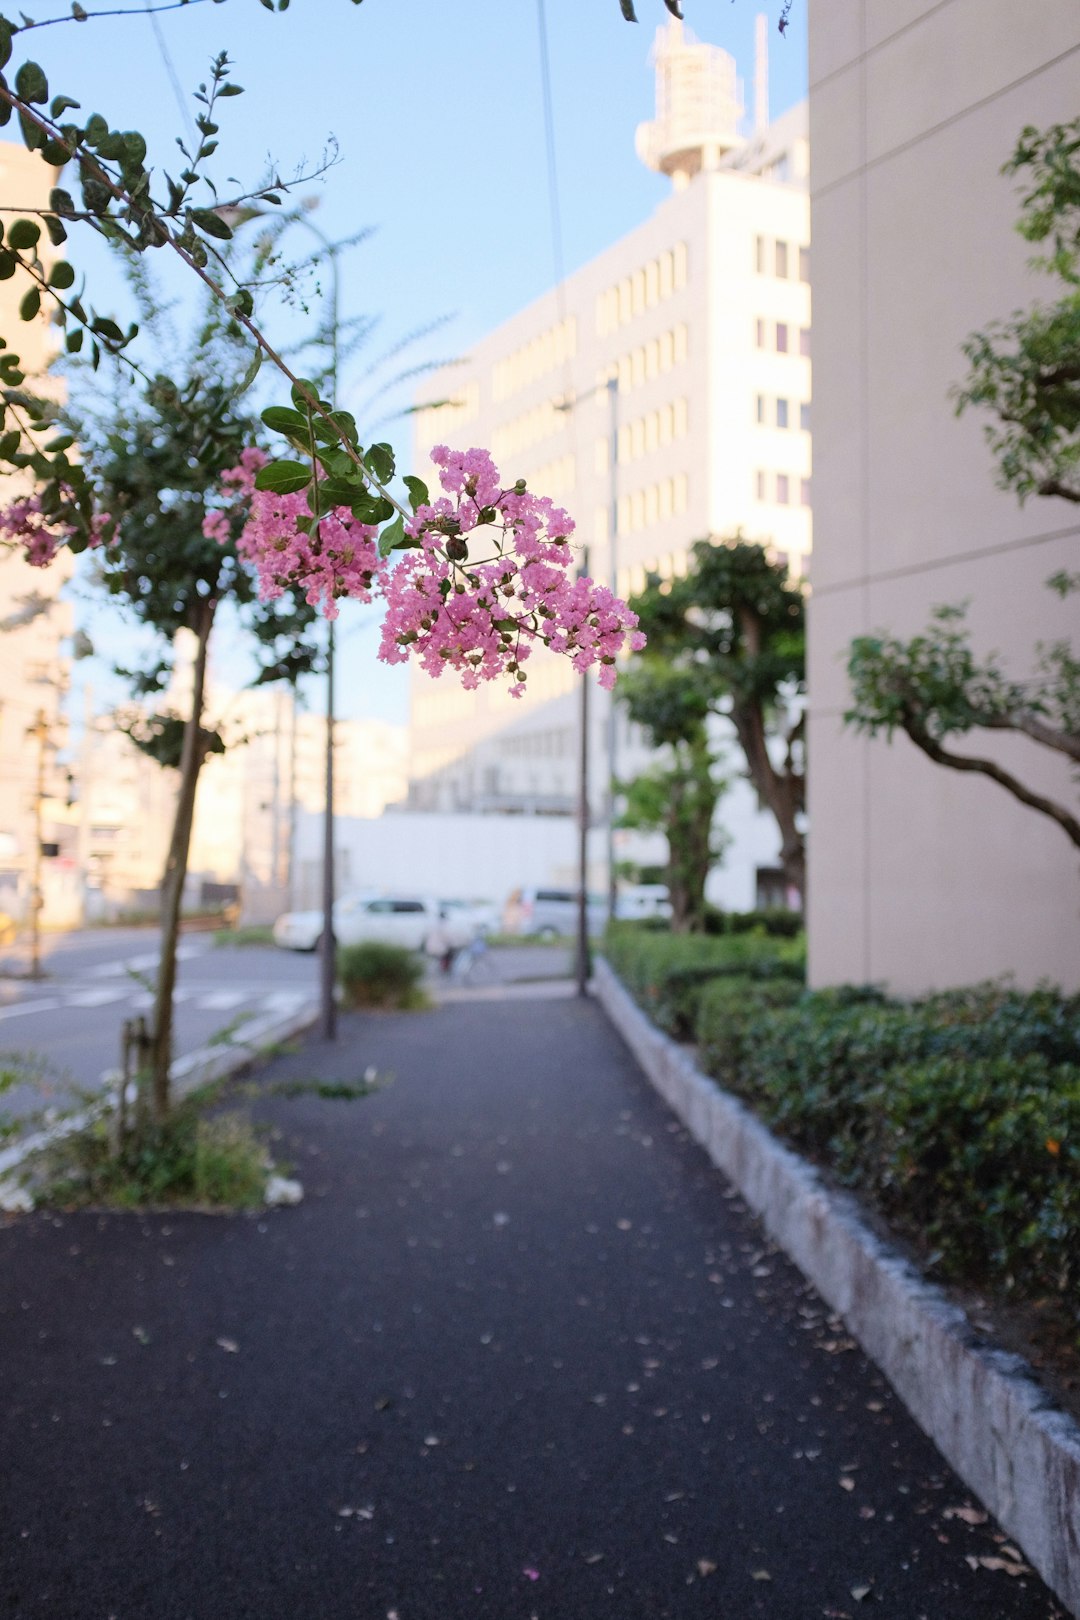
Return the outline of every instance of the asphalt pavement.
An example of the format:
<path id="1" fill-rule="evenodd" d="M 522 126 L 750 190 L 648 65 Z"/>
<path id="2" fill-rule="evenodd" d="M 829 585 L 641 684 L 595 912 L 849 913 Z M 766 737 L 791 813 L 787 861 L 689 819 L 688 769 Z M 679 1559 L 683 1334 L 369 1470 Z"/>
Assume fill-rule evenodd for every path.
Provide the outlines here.
<path id="1" fill-rule="evenodd" d="M 1063 1612 L 917 1428 L 876 1371 L 658 1099 L 595 1005 L 522 990 L 457 999 L 425 1014 L 345 1016 L 334 1048 L 309 1040 L 262 1072 L 254 1107 L 307 1189 L 302 1205 L 257 1216 L 68 1214 L 6 1218 L 0 1226 L 0 1612 L 8 1620 L 725 1620 L 887 1617 L 891 1620 L 1033 1620 Z M 363 1102 L 285 1095 L 282 1084 L 356 1078 L 372 1065 L 382 1084 Z"/>

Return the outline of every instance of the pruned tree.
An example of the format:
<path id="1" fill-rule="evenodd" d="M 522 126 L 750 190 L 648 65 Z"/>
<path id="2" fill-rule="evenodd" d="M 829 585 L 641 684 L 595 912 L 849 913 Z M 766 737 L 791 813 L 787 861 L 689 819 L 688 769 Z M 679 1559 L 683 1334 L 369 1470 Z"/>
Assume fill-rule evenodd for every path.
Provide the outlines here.
<path id="1" fill-rule="evenodd" d="M 967 380 L 954 392 L 958 411 L 977 406 L 991 415 L 985 433 L 995 461 L 997 485 L 1024 501 L 1032 495 L 1080 503 L 1080 121 L 1043 129 L 1025 128 L 1003 173 L 1023 177 L 1019 233 L 1044 249 L 1031 264 L 1060 282 L 1058 297 L 1050 305 L 1039 303 L 971 336 L 962 347 L 971 365 Z M 849 726 L 870 736 L 904 734 L 935 764 L 992 780 L 1025 805 L 1054 821 L 1080 847 L 1080 821 L 1073 809 L 1046 796 L 996 760 L 950 749 L 948 739 L 976 731 L 1017 733 L 1080 766 L 1080 659 L 1067 640 L 1038 643 L 1032 654 L 1032 674 L 1023 680 L 1007 675 L 997 655 L 977 656 L 971 645 L 963 606 L 937 606 L 928 629 L 905 641 L 883 631 L 853 640 L 847 665 L 854 699 L 844 718 Z M 1063 597 L 1080 587 L 1080 575 L 1063 570 L 1047 581 L 1048 588 Z"/>
<path id="2" fill-rule="evenodd" d="M 767 549 L 736 534 L 726 539 L 697 541 L 691 549 L 689 570 L 683 578 L 667 581 L 651 578 L 645 591 L 632 600 L 652 655 L 677 671 L 692 672 L 707 696 L 709 713 L 725 715 L 734 730 L 748 777 L 775 821 L 780 835 L 782 866 L 788 883 L 805 896 L 805 752 L 803 698 L 805 691 L 805 601 L 801 590 L 789 581 L 786 566 L 770 559 Z"/>
<path id="3" fill-rule="evenodd" d="M 715 824 L 716 807 L 728 784 L 719 771 L 709 743 L 708 721 L 713 694 L 710 681 L 701 677 L 694 667 L 677 668 L 647 653 L 638 658 L 621 684 L 620 696 L 631 719 L 646 731 L 650 744 L 665 756 L 636 778 L 620 785 L 625 801 L 618 825 L 629 829 L 663 833 L 669 847 L 665 875 L 672 907 L 672 929 L 676 932 L 698 932 L 705 926 L 705 886 L 710 869 L 721 859 L 729 839 Z"/>

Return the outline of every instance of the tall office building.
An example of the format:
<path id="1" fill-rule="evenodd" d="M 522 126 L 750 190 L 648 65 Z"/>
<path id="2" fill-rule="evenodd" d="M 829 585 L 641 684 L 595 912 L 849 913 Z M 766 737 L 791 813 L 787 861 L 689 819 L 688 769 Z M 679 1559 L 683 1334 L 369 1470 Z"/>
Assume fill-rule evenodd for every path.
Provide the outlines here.
<path id="1" fill-rule="evenodd" d="M 804 105 L 768 122 L 764 30 L 760 29 L 754 117 L 746 130 L 734 60 L 673 21 L 656 34 L 656 118 L 637 129 L 637 155 L 672 181 L 671 191 L 650 219 L 477 343 L 467 361 L 435 377 L 431 393 L 454 404 L 416 416 L 417 465 L 436 443 L 488 447 L 507 482 L 522 477 L 571 511 L 593 575 L 627 596 L 642 587 L 648 571 L 667 577 L 685 572 L 688 549 L 697 538 L 743 532 L 766 541 L 803 574 L 810 549 L 810 323 L 807 117 Z M 517 702 L 495 683 L 469 694 L 452 681 L 414 674 L 411 699 L 411 803 L 418 808 L 571 813 L 577 792 L 577 680 L 568 660 L 534 654 L 525 699 Z M 593 705 L 594 817 L 605 815 L 607 701 L 599 692 Z M 632 775 L 646 759 L 634 729 L 620 723 L 617 741 L 619 775 Z M 753 844 L 759 864 L 775 858 L 775 839 L 762 827 Z M 746 803 L 732 813 L 752 819 L 757 803 L 746 788 Z"/>

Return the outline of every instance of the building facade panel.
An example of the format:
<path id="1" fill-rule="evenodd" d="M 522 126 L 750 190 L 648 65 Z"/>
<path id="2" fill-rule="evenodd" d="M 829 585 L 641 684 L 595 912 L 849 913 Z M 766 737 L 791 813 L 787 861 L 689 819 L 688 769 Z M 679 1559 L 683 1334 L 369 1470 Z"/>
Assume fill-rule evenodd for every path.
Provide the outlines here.
<path id="1" fill-rule="evenodd" d="M 906 992 L 1012 972 L 1022 982 L 1080 980 L 1080 905 L 1074 849 L 1050 821 L 1018 804 L 993 782 L 935 767 L 905 739 L 866 741 L 841 728 L 845 684 L 837 678 L 851 635 L 882 628 L 909 635 L 925 625 L 935 604 L 969 599 L 974 645 L 984 654 L 996 649 L 1017 677 L 1033 668 L 1036 641 L 1069 632 L 1076 602 L 1061 604 L 1044 587 L 1047 576 L 1075 555 L 1075 510 L 1059 500 L 1031 500 L 1024 508 L 994 485 L 994 468 L 976 418 L 954 419 L 948 393 L 965 368 L 959 345 L 968 333 L 1046 294 L 1044 282 L 1027 271 L 1025 246 L 1015 235 L 1016 195 L 998 172 L 1024 125 L 1074 118 L 1080 91 L 1080 13 L 1053 0 L 1035 16 L 1004 4 L 949 0 L 882 42 L 832 85 L 873 110 L 874 136 L 853 176 L 828 183 L 813 200 L 815 331 L 815 591 L 810 610 L 810 948 L 812 981 L 883 980 Z M 983 735 L 959 741 L 956 748 L 1014 764 L 1025 780 L 1071 803 L 1075 788 L 1054 759 L 1024 740 Z M 811 98 L 811 133 L 835 111 L 834 98 Z M 812 14 L 811 33 L 833 26 L 832 9 Z M 834 10 L 852 20 L 863 8 L 842 1 Z"/>

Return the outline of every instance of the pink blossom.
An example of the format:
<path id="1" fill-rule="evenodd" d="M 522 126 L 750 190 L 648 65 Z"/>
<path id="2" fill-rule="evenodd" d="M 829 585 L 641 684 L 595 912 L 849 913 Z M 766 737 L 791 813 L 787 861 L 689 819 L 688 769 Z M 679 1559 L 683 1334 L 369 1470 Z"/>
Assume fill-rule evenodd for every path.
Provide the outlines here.
<path id="1" fill-rule="evenodd" d="M 617 658 L 627 644 L 636 650 L 645 644 L 634 613 L 606 587 L 572 573 L 574 520 L 548 498 L 531 494 L 522 482 L 505 489 L 490 454 L 481 448 L 458 452 L 439 445 L 431 452 L 443 492 L 418 508 L 404 526 L 410 545 L 392 568 L 378 555 L 377 528 L 359 523 L 342 506 L 313 524 L 305 493 L 282 495 L 254 490 L 255 477 L 266 458 L 257 450 L 244 451 L 240 464 L 222 476 L 223 494 L 231 497 L 233 518 L 245 517 L 236 546 L 255 569 L 264 600 L 296 588 L 332 618 L 340 597 L 370 601 L 375 593 L 385 595 L 386 605 L 379 656 L 393 664 L 415 657 L 432 677 L 454 668 L 467 689 L 506 675 L 516 697 L 525 691 L 527 661 L 537 644 L 568 655 L 579 672 L 599 666 L 599 683 L 609 690 L 615 683 Z M 207 513 L 203 532 L 226 542 L 236 526 L 225 509 Z"/>

